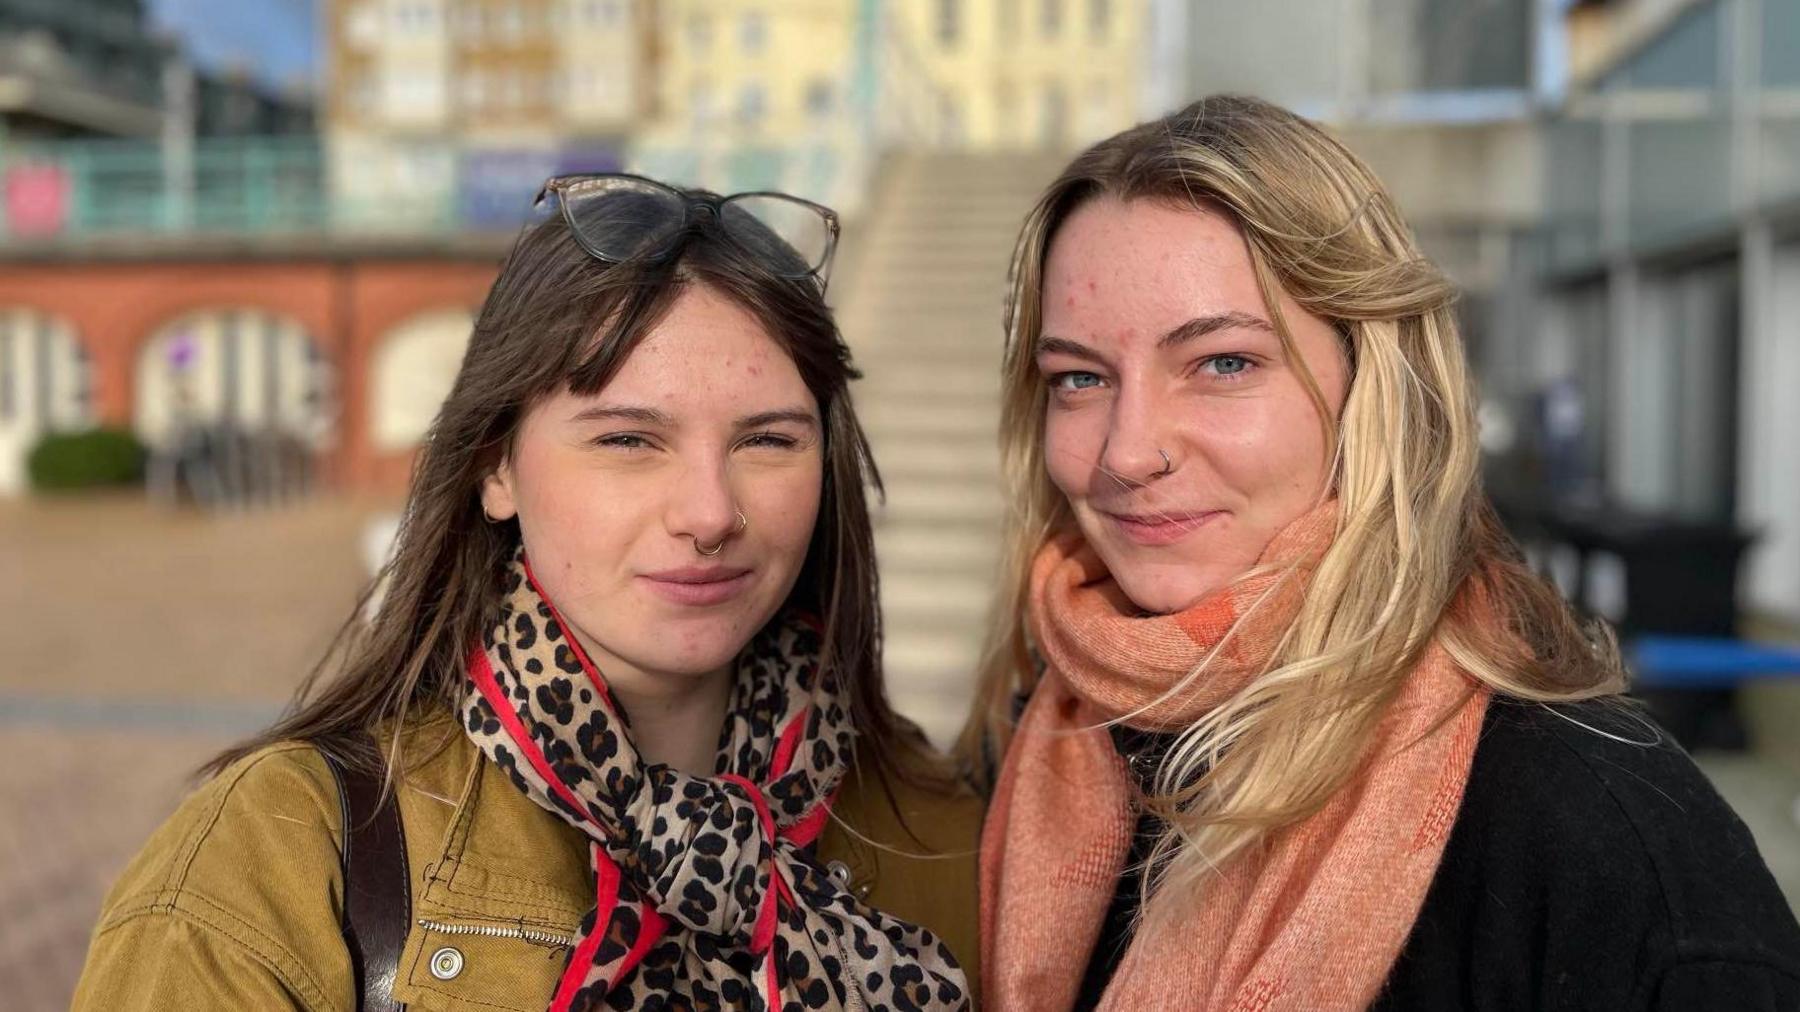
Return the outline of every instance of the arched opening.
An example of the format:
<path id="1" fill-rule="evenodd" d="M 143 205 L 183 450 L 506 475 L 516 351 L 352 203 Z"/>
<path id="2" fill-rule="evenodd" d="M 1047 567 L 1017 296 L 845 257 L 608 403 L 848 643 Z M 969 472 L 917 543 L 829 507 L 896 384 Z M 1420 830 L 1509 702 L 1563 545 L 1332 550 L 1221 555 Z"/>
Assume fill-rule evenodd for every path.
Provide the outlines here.
<path id="1" fill-rule="evenodd" d="M 4 307 L 0 309 L 0 494 L 14 493 L 25 486 L 25 459 L 36 442 L 46 433 L 85 428 L 93 423 L 90 360 L 72 325 L 61 319 L 29 307 Z"/>
<path id="2" fill-rule="evenodd" d="M 472 331 L 474 315 L 466 309 L 440 309 L 416 315 L 392 329 L 377 344 L 371 363 L 369 416 L 371 446 L 379 453 L 407 452 L 419 444 L 452 387 Z"/>
<path id="3" fill-rule="evenodd" d="M 256 308 L 220 308 L 190 312 L 164 325 L 141 347 L 136 370 L 135 418 L 139 436 L 153 448 L 168 448 L 194 428 L 214 428 L 271 433 L 292 437 L 316 452 L 325 446 L 334 432 L 336 382 L 331 365 L 302 326 L 291 319 Z"/>

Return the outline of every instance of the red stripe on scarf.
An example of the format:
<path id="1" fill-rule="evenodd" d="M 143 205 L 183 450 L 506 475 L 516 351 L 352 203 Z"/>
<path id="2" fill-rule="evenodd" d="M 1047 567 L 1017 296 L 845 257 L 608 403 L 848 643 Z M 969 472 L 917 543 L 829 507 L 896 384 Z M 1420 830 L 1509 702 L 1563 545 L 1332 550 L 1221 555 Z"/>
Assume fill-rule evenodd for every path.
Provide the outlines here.
<path id="1" fill-rule="evenodd" d="M 543 754 L 532 741 L 504 691 L 500 688 L 484 649 L 478 646 L 472 652 L 469 664 L 470 677 L 489 704 L 511 740 L 544 781 L 584 820 L 594 821 L 587 809 L 554 771 Z"/>
<path id="2" fill-rule="evenodd" d="M 564 621 L 555 605 L 536 580 L 528 558 L 522 554 L 521 558 L 527 579 L 533 589 L 544 603 L 593 686 L 610 707 L 616 711 L 607 686 L 568 623 Z"/>
<path id="3" fill-rule="evenodd" d="M 549 1012 L 567 1012 L 585 982 L 587 971 L 592 967 L 594 955 L 606 934 L 606 927 L 616 903 L 621 876 L 620 869 L 604 853 L 598 843 L 591 845 L 597 884 L 596 915 L 593 929 L 573 953 L 558 986 Z"/>
<path id="4" fill-rule="evenodd" d="M 807 718 L 812 711 L 810 705 L 796 714 L 782 732 L 772 759 L 770 779 L 775 779 L 785 774 L 790 766 Z"/>

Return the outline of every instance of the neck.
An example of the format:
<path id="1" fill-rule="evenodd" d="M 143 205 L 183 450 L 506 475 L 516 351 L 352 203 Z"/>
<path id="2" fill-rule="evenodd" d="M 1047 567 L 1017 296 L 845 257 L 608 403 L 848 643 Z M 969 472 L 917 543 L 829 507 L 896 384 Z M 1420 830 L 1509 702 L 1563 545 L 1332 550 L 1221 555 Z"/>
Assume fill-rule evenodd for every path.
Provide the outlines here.
<path id="1" fill-rule="evenodd" d="M 610 693 L 628 717 L 631 741 L 645 762 L 660 764 L 694 776 L 714 775 L 718 745 L 730 699 L 734 664 L 698 675 L 644 670 L 604 651 L 583 636 L 583 645 L 601 673 Z"/>

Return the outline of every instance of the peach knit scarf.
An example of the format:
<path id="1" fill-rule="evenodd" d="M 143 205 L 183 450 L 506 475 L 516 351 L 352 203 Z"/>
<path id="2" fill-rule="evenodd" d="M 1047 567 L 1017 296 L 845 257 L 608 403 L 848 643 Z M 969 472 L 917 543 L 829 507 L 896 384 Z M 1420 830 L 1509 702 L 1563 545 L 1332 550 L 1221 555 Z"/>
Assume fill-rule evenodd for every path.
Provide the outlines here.
<path id="1" fill-rule="evenodd" d="M 1029 701 L 1002 767 L 981 842 L 981 902 L 985 1008 L 1002 1012 L 1070 1009 L 1126 859 L 1135 820 L 1134 785 L 1101 722 L 1127 714 L 1129 726 L 1162 731 L 1179 730 L 1228 699 L 1259 675 L 1301 601 L 1306 582 L 1332 537 L 1337 505 L 1331 502 L 1297 520 L 1271 543 L 1253 574 L 1176 615 L 1139 616 L 1080 537 L 1065 535 L 1045 546 L 1033 565 L 1029 614 L 1048 669 Z M 1153 896 L 1101 1002 L 1102 1009 L 1174 1008 L 1226 1012 L 1362 1009 L 1376 997 L 1417 916 L 1459 807 L 1489 696 L 1433 644 L 1397 694 L 1363 768 L 1322 810 L 1223 866 L 1196 897 Z M 1224 641 L 1204 676 L 1177 698 L 1153 703 Z"/>

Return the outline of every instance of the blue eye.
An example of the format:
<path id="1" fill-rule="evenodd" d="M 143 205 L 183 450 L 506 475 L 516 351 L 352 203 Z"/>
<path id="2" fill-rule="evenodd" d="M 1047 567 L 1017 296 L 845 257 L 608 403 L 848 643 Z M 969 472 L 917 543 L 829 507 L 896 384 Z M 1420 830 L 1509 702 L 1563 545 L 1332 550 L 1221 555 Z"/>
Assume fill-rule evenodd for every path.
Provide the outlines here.
<path id="1" fill-rule="evenodd" d="M 1211 368 L 1215 375 L 1226 376 L 1238 375 L 1248 370 L 1252 364 L 1248 359 L 1242 356 L 1227 354 L 1212 357 L 1202 364 Z"/>
<path id="2" fill-rule="evenodd" d="M 1093 388 L 1101 384 L 1101 378 L 1096 374 L 1089 372 L 1072 371 L 1068 372 L 1057 373 L 1050 378 L 1051 386 L 1061 390 L 1077 390 Z"/>

